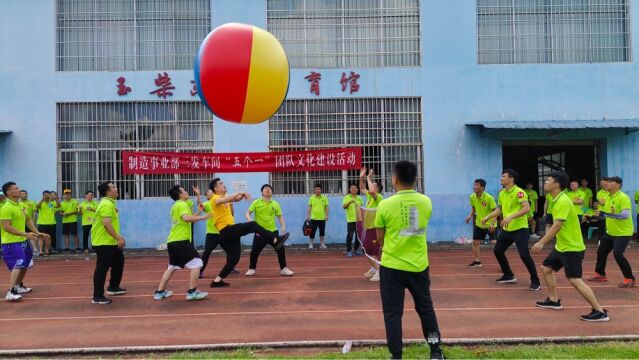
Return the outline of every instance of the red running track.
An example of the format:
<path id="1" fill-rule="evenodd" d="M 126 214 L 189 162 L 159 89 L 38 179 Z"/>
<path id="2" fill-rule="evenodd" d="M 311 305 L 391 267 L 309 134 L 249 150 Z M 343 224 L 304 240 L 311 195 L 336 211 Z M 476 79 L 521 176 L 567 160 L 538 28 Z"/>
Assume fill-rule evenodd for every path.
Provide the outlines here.
<path id="1" fill-rule="evenodd" d="M 222 289 L 210 289 L 208 285 L 223 263 L 222 254 L 214 254 L 207 270 L 206 279 L 200 281 L 200 289 L 210 292 L 208 298 L 198 302 L 187 302 L 184 297 L 187 284 L 187 271 L 177 272 L 168 287 L 176 293 L 172 298 L 156 301 L 151 297 L 167 264 L 167 257 L 137 257 L 127 255 L 122 286 L 128 289 L 127 295 L 114 297 L 111 305 L 91 305 L 94 256 L 88 261 L 82 258 L 36 260 L 36 266 L 26 275 L 25 284 L 35 289 L 19 303 L 0 302 L 1 349 L 76 348 L 301 341 L 350 340 L 385 340 L 385 335 L 378 286 L 362 275 L 369 267 L 363 257 L 348 258 L 335 252 L 303 252 L 289 251 L 287 264 L 296 274 L 292 277 L 280 276 L 275 255 L 271 252 L 262 253 L 255 277 L 244 277 L 249 254 L 245 252 L 237 268 L 242 272 L 226 278 L 233 285 Z M 611 254 L 608 263 L 609 283 L 591 284 L 600 302 L 609 310 L 611 321 L 607 323 L 587 323 L 579 320 L 578 315 L 589 312 L 588 305 L 567 282 L 561 272 L 557 275 L 560 296 L 565 309 L 559 311 L 536 308 L 534 302 L 546 298 L 546 291 L 530 292 L 528 277 L 515 249 L 511 248 L 507 253 L 519 282 L 505 285 L 494 283 L 500 275 L 498 266 L 490 251 L 484 251 L 484 268 L 466 268 L 471 259 L 469 250 L 431 250 L 431 290 L 443 338 L 501 338 L 524 337 L 639 335 L 639 289 L 621 289 L 616 286 L 622 277 Z M 419 321 L 407 294 L 403 338 L 420 338 L 422 333 Z M 595 250 L 589 247 L 584 265 L 584 275 L 593 273 Z M 639 249 L 629 249 L 626 253 L 635 269 L 639 266 Z M 8 271 L 0 274 L 0 284 L 8 284 Z M 544 255 L 534 257 L 539 267 Z"/>

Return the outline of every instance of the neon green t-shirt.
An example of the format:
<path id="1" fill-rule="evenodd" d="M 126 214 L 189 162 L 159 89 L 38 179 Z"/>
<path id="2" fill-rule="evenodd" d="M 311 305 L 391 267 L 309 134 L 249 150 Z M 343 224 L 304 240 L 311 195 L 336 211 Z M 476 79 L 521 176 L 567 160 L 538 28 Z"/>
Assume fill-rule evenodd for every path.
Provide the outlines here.
<path id="1" fill-rule="evenodd" d="M 548 214 L 552 215 L 553 203 L 553 198 L 552 194 L 548 193 L 545 196 L 547 204 L 546 210 L 546 214 Z"/>
<path id="2" fill-rule="evenodd" d="M 119 214 L 116 205 L 116 200 L 107 197 L 103 197 L 96 210 L 94 222 L 91 231 L 92 246 L 117 245 L 117 240 L 114 238 L 107 232 L 103 222 L 103 218 L 110 218 L 113 228 L 118 236 L 120 233 Z"/>
<path id="3" fill-rule="evenodd" d="M 385 235 L 382 250 L 381 263 L 383 267 L 412 272 L 423 272 L 429 265 L 427 250 L 427 238 L 426 231 L 429 220 L 432 214 L 432 202 L 427 196 L 420 194 L 413 190 L 403 190 L 381 202 L 378 207 L 375 222 L 376 228 L 385 229 Z"/>
<path id="4" fill-rule="evenodd" d="M 605 218 L 606 222 L 606 233 L 612 236 L 633 236 L 634 227 L 632 217 L 631 215 L 626 219 L 614 219 L 607 217 Z M 619 214 L 624 210 L 628 210 L 632 213 L 632 207 L 630 197 L 620 190 L 613 195 L 609 195 L 604 206 L 604 212 L 614 214 Z"/>
<path id="5" fill-rule="evenodd" d="M 326 208 L 329 204 L 328 199 L 325 195 L 321 194 L 319 197 L 316 195 L 311 196 L 307 204 L 311 206 L 311 220 L 326 220 Z"/>
<path id="6" fill-rule="evenodd" d="M 187 202 L 183 200 L 177 200 L 174 204 L 171 209 L 171 214 L 172 226 L 169 235 L 167 239 L 167 243 L 178 241 L 184 241 L 186 240 L 191 241 L 191 223 L 183 220 L 182 217 L 184 215 L 191 215 L 192 211 Z"/>
<path id="7" fill-rule="evenodd" d="M 89 202 L 85 200 L 81 204 L 80 202 L 79 208 L 82 212 L 81 219 L 83 227 L 84 226 L 93 224 L 95 217 L 95 210 L 97 209 L 98 203 L 97 201 L 93 200 Z"/>
<path id="8" fill-rule="evenodd" d="M 25 200 L 27 201 L 21 201 L 20 203 L 22 204 L 26 211 L 27 216 L 32 219 L 34 219 L 35 209 L 36 204 L 35 202 L 30 200 Z"/>
<path id="9" fill-rule="evenodd" d="M 352 223 L 357 221 L 357 212 L 363 204 L 361 197 L 357 196 L 352 196 L 349 194 L 343 198 L 342 205 L 346 205 L 349 201 L 356 201 L 350 204 L 345 210 L 347 223 Z"/>
<path id="10" fill-rule="evenodd" d="M 2 208 L 7 202 L 7 200 L 3 200 L 1 201 L 0 202 L 0 209 L 2 209 Z"/>
<path id="11" fill-rule="evenodd" d="M 634 198 L 635 204 L 638 204 L 639 206 L 639 191 L 637 191 L 636 193 L 635 191 Z"/>
<path id="12" fill-rule="evenodd" d="M 488 193 L 489 192 L 484 191 L 479 199 L 476 194 L 472 193 L 470 196 L 470 205 L 475 211 L 476 216 L 475 221 L 476 226 L 483 229 L 487 229 L 495 224 L 496 219 L 491 219 L 486 225 L 482 224 L 482 220 L 496 208 L 496 204 L 493 196 Z"/>
<path id="13" fill-rule="evenodd" d="M 7 199 L 5 203 L 0 210 L 0 221 L 10 220 L 13 228 L 19 231 L 25 232 L 26 220 L 26 209 L 21 204 Z M 26 237 L 15 235 L 5 231 L 4 226 L 0 225 L 0 235 L 2 244 L 18 243 L 26 240 Z"/>
<path id="14" fill-rule="evenodd" d="M 40 205 L 40 207 L 36 209 L 38 212 L 38 216 L 37 225 L 56 225 L 55 211 L 56 213 L 56 201 L 51 201 L 45 202 L 43 201 Z"/>
<path id="15" fill-rule="evenodd" d="M 583 215 L 583 207 L 585 202 L 584 198 L 585 199 L 586 195 L 580 190 L 575 190 L 577 191 L 567 191 L 566 194 L 570 199 L 572 201 L 573 201 L 573 205 L 575 208 L 577 215 Z M 581 204 L 575 204 L 574 202 L 576 199 L 580 199 L 584 202 Z"/>
<path id="16" fill-rule="evenodd" d="M 579 220 L 571 199 L 565 194 L 567 193 L 561 192 L 554 201 L 553 210 L 553 220 L 558 221 L 563 220 L 561 228 L 556 237 L 555 249 L 559 252 L 570 252 L 585 251 L 585 246 L 581 231 Z"/>
<path id="17" fill-rule="evenodd" d="M 584 194 L 585 195 L 583 207 L 586 208 L 590 207 L 589 206 L 590 200 L 593 199 L 593 193 L 591 189 L 587 187 L 586 188 L 582 187 L 579 187 L 579 191 L 580 189 Z"/>
<path id="18" fill-rule="evenodd" d="M 219 234 L 219 230 L 218 232 L 216 225 L 215 227 L 215 221 L 214 217 L 212 217 L 206 220 L 206 233 L 209 234 Z M 212 206 L 210 201 L 208 201 L 203 204 L 204 210 L 207 214 L 213 214 Z"/>
<path id="19" fill-rule="evenodd" d="M 533 214 L 536 210 L 536 206 L 538 197 L 538 193 L 533 189 L 529 190 L 525 189 L 526 193 L 527 194 L 530 206 L 530 210 L 529 214 Z"/>
<path id="20" fill-rule="evenodd" d="M 522 203 L 528 201 L 525 191 L 518 186 L 514 185 L 510 190 L 502 189 L 498 197 L 498 206 L 502 209 L 503 218 L 508 217 L 518 212 L 522 209 Z M 514 219 L 508 224 L 504 230 L 509 231 L 515 231 L 524 228 L 528 228 L 527 214 Z"/>
<path id="21" fill-rule="evenodd" d="M 268 202 L 261 198 L 262 199 L 257 199 L 252 202 L 248 210 L 255 213 L 255 221 L 261 226 L 267 230 L 273 232 L 277 230 L 276 221 L 276 217 L 282 215 L 280 204 L 276 201 L 272 199 Z"/>
<path id="22" fill-rule="evenodd" d="M 60 206 L 60 210 L 64 213 L 66 213 L 78 211 L 78 204 L 76 200 L 75 199 L 71 199 L 69 200 L 65 200 L 61 201 Z M 72 214 L 74 215 L 63 216 L 63 223 L 70 223 L 77 222 L 77 214 Z"/>
<path id="23" fill-rule="evenodd" d="M 366 200 L 367 198 L 366 204 L 366 208 L 370 209 L 377 208 L 379 204 L 383 199 L 383 197 L 381 194 L 377 193 L 375 198 L 369 193 L 371 192 L 367 192 L 366 195 Z"/>
<path id="24" fill-rule="evenodd" d="M 609 196 L 610 195 L 608 191 L 601 189 L 603 190 L 599 190 L 596 195 L 597 199 L 597 201 L 600 205 L 604 205 L 606 201 Z"/>

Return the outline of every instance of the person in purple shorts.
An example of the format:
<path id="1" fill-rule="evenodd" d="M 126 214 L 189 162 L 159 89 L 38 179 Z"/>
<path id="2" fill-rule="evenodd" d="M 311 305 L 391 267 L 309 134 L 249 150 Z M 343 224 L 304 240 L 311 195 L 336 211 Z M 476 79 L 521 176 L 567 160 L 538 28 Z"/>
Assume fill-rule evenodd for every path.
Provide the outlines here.
<path id="1" fill-rule="evenodd" d="M 21 193 L 19 187 L 13 182 L 7 182 L 2 187 L 2 191 L 7 197 L 7 201 L 4 206 L 0 209 L 0 228 L 2 248 L 4 253 L 3 258 L 10 272 L 10 286 L 5 298 L 9 301 L 18 301 L 22 299 L 22 294 L 32 292 L 31 288 L 24 287 L 22 282 L 26 274 L 27 270 L 33 266 L 32 255 L 33 257 L 33 251 L 27 240 L 35 241 L 40 238 L 46 238 L 48 235 L 43 234 L 38 231 L 33 223 L 32 219 L 28 216 L 25 207 L 20 202 Z M 32 232 L 25 232 L 26 225 Z"/>

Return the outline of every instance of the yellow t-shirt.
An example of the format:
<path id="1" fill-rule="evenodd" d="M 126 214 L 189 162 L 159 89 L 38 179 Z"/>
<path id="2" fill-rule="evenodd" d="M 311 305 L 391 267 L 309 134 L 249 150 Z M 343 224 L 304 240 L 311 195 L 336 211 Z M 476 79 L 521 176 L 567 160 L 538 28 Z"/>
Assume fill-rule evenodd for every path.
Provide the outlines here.
<path id="1" fill-rule="evenodd" d="M 214 213 L 215 225 L 218 231 L 222 231 L 227 226 L 235 224 L 234 215 L 233 217 L 232 207 L 231 203 L 226 203 L 217 205 L 215 204 L 216 200 L 225 197 L 217 194 L 212 196 L 210 200 L 212 209 Z"/>

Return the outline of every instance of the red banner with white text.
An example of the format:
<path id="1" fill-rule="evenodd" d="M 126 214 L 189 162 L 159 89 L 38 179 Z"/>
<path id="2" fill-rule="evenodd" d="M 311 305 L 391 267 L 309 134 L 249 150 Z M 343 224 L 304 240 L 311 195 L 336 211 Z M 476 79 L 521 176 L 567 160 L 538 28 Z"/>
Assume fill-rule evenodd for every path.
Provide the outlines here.
<path id="1" fill-rule="evenodd" d="M 305 171 L 340 170 L 360 169 L 362 165 L 362 148 L 341 148 L 307 151 L 246 153 L 175 153 L 153 152 L 136 152 L 122 151 L 123 173 L 127 175 L 134 174 L 175 174 L 198 173 L 229 173 L 252 172 L 282 172 Z"/>

